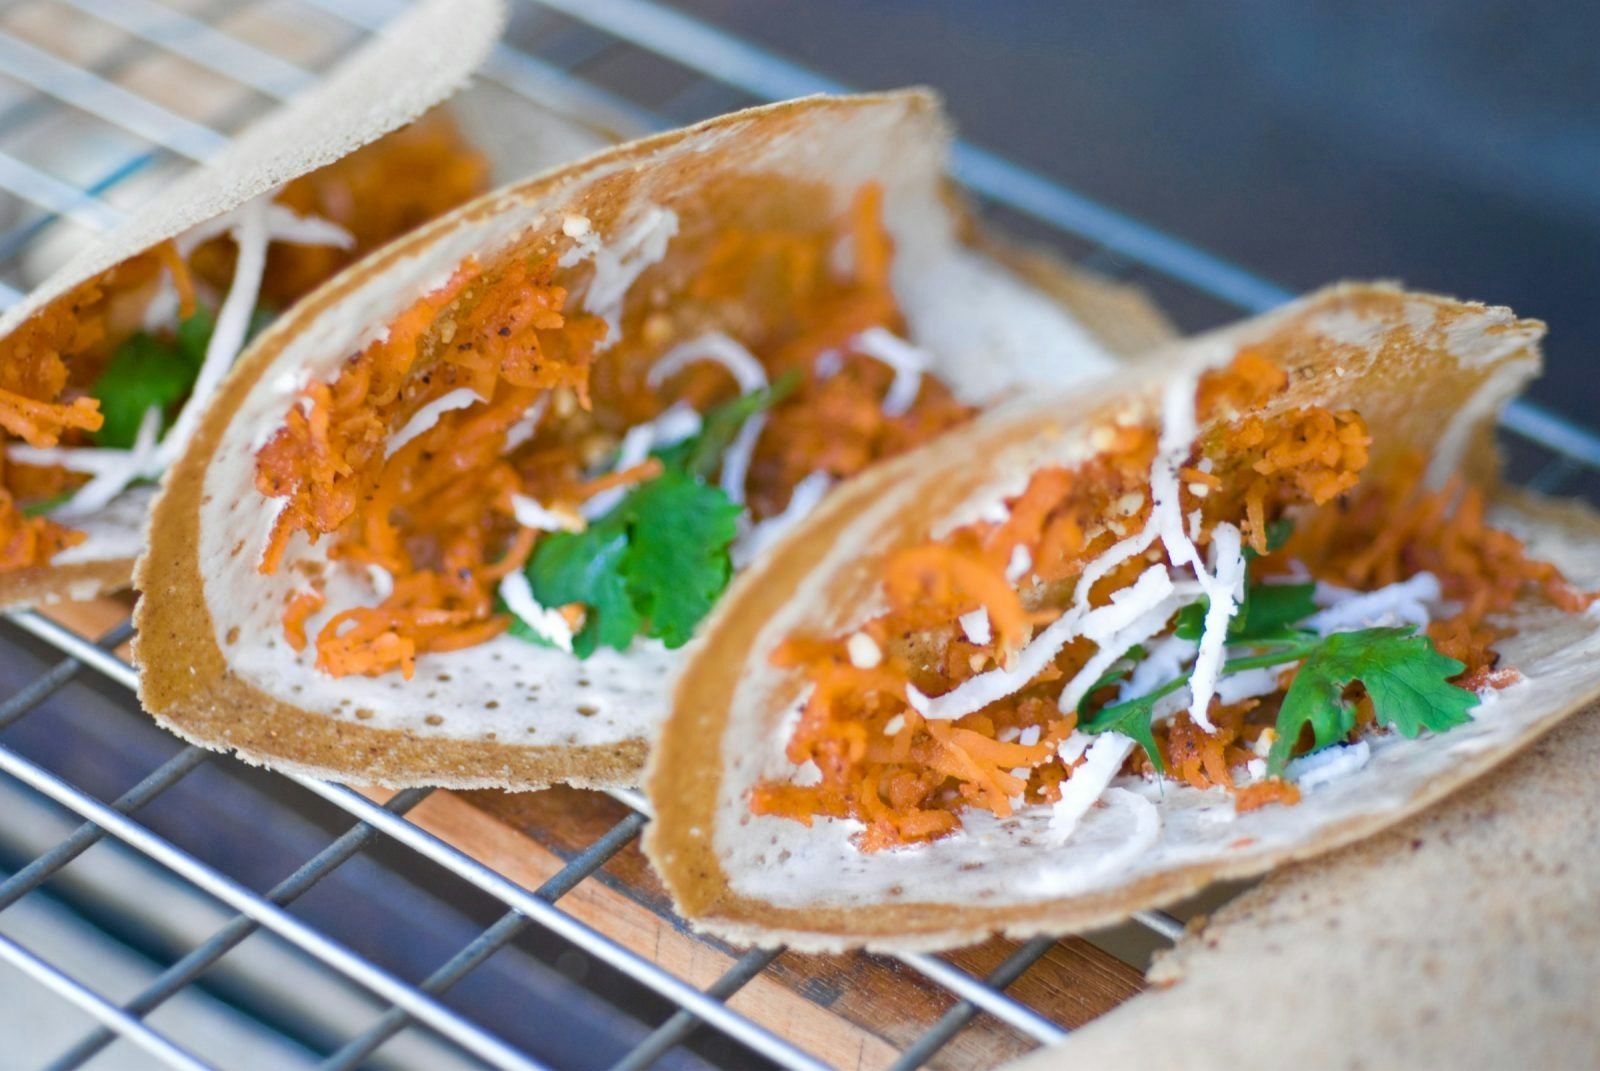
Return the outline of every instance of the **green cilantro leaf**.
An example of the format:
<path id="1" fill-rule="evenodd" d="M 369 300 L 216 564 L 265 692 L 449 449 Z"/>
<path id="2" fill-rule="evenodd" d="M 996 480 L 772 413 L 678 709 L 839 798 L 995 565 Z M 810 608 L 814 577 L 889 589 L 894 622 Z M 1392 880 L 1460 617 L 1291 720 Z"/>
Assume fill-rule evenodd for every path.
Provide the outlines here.
<path id="1" fill-rule="evenodd" d="M 719 466 L 722 456 L 747 420 L 778 405 L 797 389 L 801 381 L 798 371 L 791 370 L 780 377 L 769 386 L 743 395 L 707 411 L 702 420 L 701 429 L 697 434 L 654 452 L 667 469 L 674 469 L 702 479 L 709 479 Z"/>
<path id="2" fill-rule="evenodd" d="M 64 491 L 48 497 L 29 503 L 21 507 L 22 514 L 27 517 L 44 516 L 73 497 L 75 491 Z"/>
<path id="3" fill-rule="evenodd" d="M 630 525 L 629 547 L 622 564 L 634 608 L 648 624 L 647 636 L 661 639 L 670 649 L 686 643 L 730 580 L 732 571 L 729 549 L 738 533 L 737 520 L 742 510 L 719 489 L 678 471 L 669 471 L 633 491 L 621 505 Z"/>
<path id="4" fill-rule="evenodd" d="M 1312 728 L 1315 751 L 1339 741 L 1355 726 L 1354 708 L 1344 699 L 1344 689 L 1359 680 L 1371 698 L 1380 723 L 1392 724 L 1402 735 L 1414 738 L 1424 729 L 1442 732 L 1471 720 L 1467 712 L 1479 703 L 1475 694 L 1448 681 L 1463 670 L 1465 665 L 1438 652 L 1429 638 L 1410 627 L 1366 629 L 1328 635 L 1302 663 L 1280 709 L 1268 765 L 1270 773 L 1281 775 L 1306 725 Z"/>
<path id="5" fill-rule="evenodd" d="M 708 411 L 697 434 L 653 453 L 665 466 L 660 476 L 631 490 L 614 509 L 580 533 L 555 532 L 541 538 L 526 568 L 537 602 L 550 608 L 579 602 L 587 608 L 585 627 L 574 637 L 574 653 L 585 659 L 602 645 L 624 651 L 640 631 L 674 649 L 686 643 L 732 578 L 731 548 L 742 509 L 708 481 L 745 421 L 785 400 L 800 384 L 799 374 L 791 371 L 768 387 L 742 396 Z M 542 642 L 526 626 L 515 620 L 509 631 L 519 638 Z"/>
<path id="6" fill-rule="evenodd" d="M 551 608 L 579 602 L 587 608 L 585 625 L 574 638 L 574 653 L 585 659 L 602 645 L 624 651 L 640 631 L 674 648 L 686 643 L 732 577 L 730 547 L 736 535 L 740 509 L 719 489 L 674 469 L 632 490 L 612 511 L 580 533 L 555 532 L 541 538 L 526 568 L 537 602 Z M 530 630 L 513 627 L 511 632 L 523 639 Z"/>
<path id="7" fill-rule="evenodd" d="M 131 336 L 117 348 L 89 393 L 100 401 L 104 421 L 100 430 L 89 438 L 98 446 L 122 449 L 132 448 L 143 416 L 152 405 L 163 409 L 163 434 L 194 386 L 215 326 L 214 314 L 202 306 L 180 322 L 169 340 L 142 331 Z M 249 341 L 269 324 L 276 314 L 267 306 L 256 307 L 245 338 Z"/>
<path id="8" fill-rule="evenodd" d="M 1227 637 L 1229 643 L 1252 643 L 1282 635 L 1290 627 L 1316 612 L 1317 607 L 1313 599 L 1315 584 L 1266 584 L 1252 583 L 1247 586 L 1245 596 L 1228 626 Z M 1176 633 L 1179 637 L 1191 640 L 1200 640 L 1209 601 L 1202 599 L 1179 610 Z"/>
<path id="9" fill-rule="evenodd" d="M 1085 717 L 1085 702 L 1079 705 L 1080 729 L 1090 735 L 1115 730 L 1131 737 L 1143 746 L 1157 770 L 1164 773 L 1164 767 L 1154 742 L 1151 720 L 1156 702 L 1188 684 L 1188 677 L 1180 677 L 1165 684 L 1145 695 L 1106 706 L 1091 716 Z M 1314 636 L 1303 633 L 1291 633 L 1271 637 L 1268 641 L 1276 647 L 1268 652 L 1239 657 L 1225 662 L 1221 671 L 1223 675 L 1250 669 L 1267 668 L 1299 660 L 1323 642 Z M 1115 678 L 1109 675 L 1096 684 L 1096 689 L 1110 683 Z"/>
<path id="10" fill-rule="evenodd" d="M 574 636 L 574 653 L 585 659 L 602 645 L 625 650 L 643 623 L 629 595 L 623 564 L 629 549 L 628 526 L 620 508 L 581 532 L 555 532 L 541 538 L 526 568 L 535 597 L 542 606 L 557 607 L 579 602 L 586 606 L 585 626 Z"/>
<path id="11" fill-rule="evenodd" d="M 150 406 L 160 407 L 164 414 L 163 430 L 191 389 L 197 370 L 176 342 L 166 342 L 142 332 L 132 336 L 118 347 L 89 394 L 99 400 L 104 420 L 101 428 L 89 436 L 98 446 L 127 449 L 134 445 L 139 425 Z"/>
<path id="12" fill-rule="evenodd" d="M 1282 548 L 1293 534 L 1293 522 L 1285 516 L 1267 524 L 1266 531 L 1266 544 L 1268 553 L 1272 553 Z M 1253 547 L 1245 546 L 1243 553 L 1247 560 L 1252 560 L 1258 557 Z"/>
<path id="13" fill-rule="evenodd" d="M 1164 774 L 1165 770 L 1153 733 L 1152 719 L 1154 706 L 1157 700 L 1176 688 L 1165 687 L 1147 695 L 1107 706 L 1085 721 L 1080 722 L 1079 729 L 1088 734 L 1097 734 L 1115 731 L 1132 738 L 1143 748 L 1157 771 Z M 1179 687 L 1186 682 L 1181 680 L 1173 683 Z"/>

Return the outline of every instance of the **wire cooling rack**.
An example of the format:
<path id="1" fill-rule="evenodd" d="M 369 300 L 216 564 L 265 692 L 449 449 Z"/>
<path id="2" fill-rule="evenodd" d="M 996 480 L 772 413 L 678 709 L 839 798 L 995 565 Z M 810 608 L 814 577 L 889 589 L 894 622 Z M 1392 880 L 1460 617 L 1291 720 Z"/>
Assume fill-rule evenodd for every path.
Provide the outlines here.
<path id="1" fill-rule="evenodd" d="M 0 881 L 0 913 L 25 902 L 98 844 L 119 842 L 224 909 L 221 923 L 126 997 L 104 994 L 12 932 L 0 933 L 0 958 L 84 1011 L 99 1024 L 49 1066 L 79 1067 L 113 1044 L 177 1069 L 233 1065 L 203 1060 L 149 1020 L 262 931 L 375 997 L 379 1010 L 362 1026 L 310 1054 L 321 1067 L 434 1066 L 429 1050 L 409 1050 L 395 1063 L 396 1036 L 430 1032 L 471 1064 L 520 1069 L 541 1066 L 525 1047 L 511 1043 L 450 1001 L 449 992 L 513 942 L 541 930 L 556 959 L 574 949 L 658 996 L 658 1012 L 614 1066 L 772 1065 L 798 1069 L 827 1068 L 808 1039 L 759 1023 L 726 1003 L 743 987 L 781 962 L 782 949 L 737 954 L 722 976 L 703 990 L 562 908 L 566 897 L 632 844 L 649 818 L 642 796 L 618 791 L 627 813 L 530 889 L 406 818 L 430 793 L 408 790 L 380 804 L 349 788 L 298 778 L 283 779 L 346 814 L 345 827 L 286 878 L 261 892 L 138 818 L 199 769 L 233 762 L 191 747 L 170 750 L 121 795 L 95 790 L 10 745 L 0 746 L 0 786 L 52 801 L 77 827 Z M 318 71 L 396 15 L 397 0 L 40 0 L 12 5 L 0 37 L 0 306 L 18 300 L 28 260 L 62 222 L 98 231 L 118 222 L 120 193 L 216 152 L 246 119 L 314 81 Z M 659 129 L 758 101 L 849 89 L 649 0 L 519 0 L 511 30 L 482 73 L 493 84 L 617 131 Z M 1050 232 L 1087 267 L 1212 304 L 1216 317 L 1271 308 L 1291 295 L 1269 282 L 977 147 L 962 143 L 955 151 L 954 172 L 985 208 Z M 287 908 L 361 855 L 381 851 L 437 868 L 494 905 L 499 917 L 443 960 L 403 978 Z M 925 1065 L 981 1014 L 993 1017 L 1036 1043 L 1064 1038 L 1064 1026 L 1006 993 L 1055 943 L 1023 943 L 981 978 L 938 956 L 903 955 L 900 966 L 949 993 L 941 1014 L 891 1060 L 898 1069 Z M 132 668 L 114 652 L 130 635 L 126 620 L 94 641 L 43 614 L 10 615 L 11 646 L 29 633 L 61 659 L 0 701 L 0 731 L 59 715 L 49 701 L 77 678 L 98 679 L 112 700 L 107 717 L 138 717 Z M 1600 436 L 1536 405 L 1518 402 L 1506 412 L 1502 425 L 1528 484 L 1555 492 L 1600 468 Z M 202 120 L 126 74 L 163 61 L 210 87 L 218 104 Z M 269 47 L 243 29 L 255 17 L 320 20 L 311 48 Z M 126 147 L 111 167 L 91 167 L 66 152 L 77 138 Z M 1138 920 L 1164 942 L 1177 939 L 1182 923 L 1168 914 L 1148 911 Z M 41 45 L 31 16 L 71 28 L 56 48 Z M 698 1032 L 724 1035 L 727 1047 L 684 1050 Z M 262 823 L 290 820 L 270 812 L 250 816 Z M 653 74 L 643 85 L 633 77 L 643 66 Z"/>

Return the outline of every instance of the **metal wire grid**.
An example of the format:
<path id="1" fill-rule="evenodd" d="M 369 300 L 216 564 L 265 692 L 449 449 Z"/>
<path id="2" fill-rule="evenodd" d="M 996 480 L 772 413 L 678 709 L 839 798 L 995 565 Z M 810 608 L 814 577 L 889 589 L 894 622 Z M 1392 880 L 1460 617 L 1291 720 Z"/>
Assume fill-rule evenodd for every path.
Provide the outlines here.
<path id="1" fill-rule="evenodd" d="M 441 1003 L 438 996 L 529 926 L 542 927 L 667 998 L 679 1009 L 621 1061 L 619 1068 L 645 1068 L 702 1026 L 712 1027 L 782 1067 L 822 1069 L 817 1058 L 725 1005 L 724 1001 L 781 955 L 783 950 L 751 950 L 703 992 L 561 910 L 557 902 L 635 838 L 649 819 L 647 803 L 635 792 L 614 792 L 631 812 L 537 889 L 525 889 L 404 817 L 429 791 L 405 791 L 381 806 L 347 788 L 302 778 L 291 780 L 349 814 L 357 823 L 264 895 L 252 892 L 129 817 L 205 762 L 226 761 L 189 746 L 108 805 L 2 745 L 0 771 L 85 819 L 77 831 L 0 884 L 0 911 L 16 902 L 106 836 L 118 839 L 238 913 L 123 1005 L 112 1002 L 11 938 L 0 936 L 0 957 L 88 1012 L 102 1025 L 51 1066 L 77 1068 L 119 1037 L 178 1069 L 210 1066 L 147 1024 L 144 1017 L 258 930 L 270 931 L 382 998 L 390 1007 L 366 1031 L 326 1058 L 323 1068 L 354 1068 L 400 1031 L 420 1023 L 493 1067 L 521 1069 L 539 1065 Z M 565 17 L 569 30 L 541 41 L 536 52 L 500 45 L 483 72 L 505 88 L 614 129 L 661 128 L 739 103 L 848 89 L 650 0 L 523 0 L 522 8 Z M 286 906 L 381 834 L 501 901 L 506 913 L 418 985 L 407 984 L 291 915 Z M 100 230 L 121 217 L 100 195 L 158 160 L 203 160 L 226 143 L 226 134 L 178 115 L 111 82 L 103 72 L 78 67 L 0 30 L 0 74 L 32 92 L 0 115 L 0 125 L 41 110 L 73 108 L 143 140 L 148 146 L 93 183 L 72 184 L 0 151 L 0 188 L 44 212 L 0 236 L 0 265 L 15 256 L 51 221 L 64 218 Z M 980 200 L 1028 216 L 1089 248 L 1085 260 L 1101 270 L 1168 280 L 1238 311 L 1259 311 L 1287 300 L 1288 292 L 1214 256 L 1102 206 L 980 148 L 961 143 L 955 150 L 954 172 Z M 211 21 L 147 0 L 56 0 L 61 5 L 115 26 L 143 48 L 172 51 L 274 101 L 284 99 L 313 81 L 316 75 L 219 29 Z M 934 956 L 904 955 L 902 961 L 959 998 L 946 1014 L 900 1055 L 895 1068 L 920 1067 L 980 1013 L 988 1013 L 1043 1044 L 1061 1039 L 1067 1031 L 1004 993 L 1054 942 L 1044 938 L 1022 945 L 986 978 L 977 978 Z M 126 622 L 95 643 L 34 612 L 9 619 L 65 655 L 57 665 L 0 703 L 0 730 L 19 720 L 87 668 L 132 691 L 135 671 L 111 652 L 131 631 Z M 1530 483 L 1546 491 L 1560 490 L 1582 471 L 1600 469 L 1600 435 L 1528 402 L 1508 409 L 1502 427 L 1547 458 Z M 648 110 L 593 77 L 599 59 L 632 47 L 670 61 L 692 76 L 685 88 Z M 301 0 L 365 33 L 394 17 L 399 0 Z M 1181 922 L 1161 912 L 1145 912 L 1138 919 L 1167 941 L 1181 935 Z M 18 291 L 0 282 L 0 307 L 18 300 Z"/>

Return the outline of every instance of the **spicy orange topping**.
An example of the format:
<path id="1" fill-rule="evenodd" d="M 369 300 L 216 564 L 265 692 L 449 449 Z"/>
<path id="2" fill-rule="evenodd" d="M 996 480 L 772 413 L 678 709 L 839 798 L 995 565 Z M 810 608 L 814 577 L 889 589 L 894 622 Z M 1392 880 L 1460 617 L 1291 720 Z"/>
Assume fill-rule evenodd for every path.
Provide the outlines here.
<path id="1" fill-rule="evenodd" d="M 839 229 L 798 232 L 731 229 L 681 255 L 699 259 L 683 306 L 628 307 L 620 338 L 607 341 L 604 362 L 594 361 L 606 324 L 568 311 L 568 291 L 555 281 L 555 255 L 516 250 L 486 268 L 469 261 L 446 286 L 424 297 L 396 318 L 385 337 L 348 360 L 332 383 L 310 383 L 257 458 L 257 487 L 265 496 L 285 498 L 259 569 L 275 572 L 294 533 L 335 538 L 330 556 L 388 570 L 396 585 L 379 606 L 338 611 L 316 635 L 317 667 L 331 675 L 411 672 L 416 656 L 481 643 L 506 628 L 508 616 L 494 613 L 495 586 L 528 559 L 538 535 L 513 521 L 512 494 L 524 494 L 566 510 L 610 487 L 640 483 L 661 470 L 654 458 L 625 471 L 593 476 L 628 426 L 653 418 L 678 398 L 702 409 L 732 396 L 734 385 L 724 369 L 709 363 L 692 364 L 658 392 L 647 387 L 648 367 L 668 345 L 703 327 L 676 326 L 671 317 L 698 309 L 757 310 L 748 344 L 773 377 L 798 368 L 803 380 L 796 394 L 773 411 L 753 463 L 747 493 L 757 517 L 780 511 L 798 480 L 818 470 L 842 477 L 927 438 L 971 414 L 929 376 L 915 405 L 901 417 L 886 416 L 880 404 L 893 372 L 848 350 L 849 338 L 870 326 L 901 327 L 887 277 L 892 248 L 881 219 L 881 193 L 865 186 L 843 223 L 855 252 L 855 270 L 840 277 L 828 263 Z M 389 437 L 425 404 L 465 385 L 486 403 L 443 414 L 432 428 L 389 455 Z M 549 406 L 531 439 L 507 451 L 507 433 L 543 398 Z M 289 605 L 284 627 L 292 640 L 305 621 L 302 603 Z M 842 351 L 834 374 L 817 362 L 829 350 Z"/>

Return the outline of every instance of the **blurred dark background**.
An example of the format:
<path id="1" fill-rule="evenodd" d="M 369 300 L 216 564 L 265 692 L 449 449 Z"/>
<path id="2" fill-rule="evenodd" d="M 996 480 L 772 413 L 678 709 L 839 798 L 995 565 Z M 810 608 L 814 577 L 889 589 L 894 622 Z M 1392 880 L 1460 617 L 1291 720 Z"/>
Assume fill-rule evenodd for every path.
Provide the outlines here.
<path id="1" fill-rule="evenodd" d="M 1586 423 L 1597 420 L 1591 354 L 1600 330 L 1600 126 L 1600 6 L 1572 3 L 1219 0 L 1202 4 L 1108 4 L 1038 0 L 673 0 L 673 4 L 816 70 L 863 89 L 925 83 L 943 92 L 964 136 L 1295 290 L 1349 277 L 1388 277 L 1422 288 L 1509 306 L 1550 323 L 1549 370 L 1532 394 Z"/>

